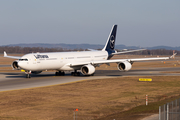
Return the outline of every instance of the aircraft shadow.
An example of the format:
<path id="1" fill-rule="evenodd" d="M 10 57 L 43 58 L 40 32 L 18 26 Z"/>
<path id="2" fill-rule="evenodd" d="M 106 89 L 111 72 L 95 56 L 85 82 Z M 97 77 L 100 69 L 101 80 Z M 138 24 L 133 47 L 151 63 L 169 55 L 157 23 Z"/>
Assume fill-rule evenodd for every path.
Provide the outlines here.
<path id="1" fill-rule="evenodd" d="M 94 75 L 95 76 L 121 76 L 123 75 L 119 75 L 119 70 L 118 72 L 116 71 L 117 72 L 109 71 L 110 70 L 106 71 L 101 70 L 103 71 L 101 71 L 97 70 Z M 26 77 L 24 73 L 0 73 L 1 74 L 6 76 L 6 78 L 25 78 Z M 48 74 L 44 73 L 43 74 L 39 73 L 41 74 L 31 74 L 32 79 L 33 77 L 37 78 L 46 77 L 51 77 L 56 75 L 53 73 L 46 73 Z M 86 76 L 82 74 L 79 75 L 81 76 L 73 76 L 69 73 L 67 73 L 63 76 L 66 77 L 66 76 L 79 77 L 92 77 L 87 75 L 88 76 Z M 61 76 L 55 76 L 58 77 L 63 77 Z"/>

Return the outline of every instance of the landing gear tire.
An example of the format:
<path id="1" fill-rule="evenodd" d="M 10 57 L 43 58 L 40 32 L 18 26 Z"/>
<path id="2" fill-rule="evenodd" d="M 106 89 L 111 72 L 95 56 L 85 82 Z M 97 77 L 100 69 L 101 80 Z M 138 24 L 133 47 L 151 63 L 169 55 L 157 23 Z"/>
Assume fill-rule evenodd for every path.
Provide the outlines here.
<path id="1" fill-rule="evenodd" d="M 55 75 L 58 76 L 59 75 L 58 72 L 55 72 Z"/>
<path id="2" fill-rule="evenodd" d="M 80 72 L 77 72 L 77 76 L 80 76 Z"/>
<path id="3" fill-rule="evenodd" d="M 25 71 L 26 77 L 27 78 L 31 78 L 31 71 Z"/>
<path id="4" fill-rule="evenodd" d="M 65 74 L 65 72 L 61 72 L 61 75 L 64 76 Z"/>
<path id="5" fill-rule="evenodd" d="M 94 72 L 93 74 L 90 75 L 93 76 L 94 76 Z"/>
<path id="6" fill-rule="evenodd" d="M 59 71 L 60 72 L 56 72 L 55 75 L 58 76 L 64 76 L 65 74 L 64 70 L 63 72 Z"/>
<path id="7" fill-rule="evenodd" d="M 80 72 L 73 72 L 72 71 L 71 76 L 80 76 Z"/>
<path id="8" fill-rule="evenodd" d="M 26 78 L 31 78 L 31 75 L 30 74 L 26 74 Z"/>

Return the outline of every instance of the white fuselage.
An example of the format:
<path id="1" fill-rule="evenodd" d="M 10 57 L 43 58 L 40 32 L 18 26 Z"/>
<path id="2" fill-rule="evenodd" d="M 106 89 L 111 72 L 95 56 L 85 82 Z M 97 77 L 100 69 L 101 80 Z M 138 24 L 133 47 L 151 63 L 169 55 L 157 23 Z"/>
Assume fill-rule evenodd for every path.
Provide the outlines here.
<path id="1" fill-rule="evenodd" d="M 74 63 L 79 63 L 93 61 L 103 60 L 107 60 L 108 59 L 108 55 L 107 51 L 82 51 L 80 52 L 58 52 L 40 53 L 35 53 L 27 54 L 23 56 L 22 57 L 19 61 L 18 64 L 21 68 L 25 70 L 36 71 L 53 70 L 58 70 L 65 71 L 72 70 L 76 70 L 80 69 L 81 66 L 71 67 L 70 65 Z"/>

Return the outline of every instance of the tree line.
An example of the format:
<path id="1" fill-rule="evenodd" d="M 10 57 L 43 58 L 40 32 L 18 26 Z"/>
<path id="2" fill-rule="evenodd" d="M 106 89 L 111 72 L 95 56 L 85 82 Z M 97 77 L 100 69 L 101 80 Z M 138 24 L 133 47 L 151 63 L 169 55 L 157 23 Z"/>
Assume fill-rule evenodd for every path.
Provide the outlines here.
<path id="1" fill-rule="evenodd" d="M 129 54 L 140 55 L 172 55 L 173 54 L 173 50 L 159 49 L 154 49 L 152 50 L 148 50 L 140 51 L 132 53 Z M 180 51 L 175 50 L 175 53 L 180 54 Z"/>
<path id="2" fill-rule="evenodd" d="M 0 53 L 3 53 L 5 51 L 8 53 L 16 53 L 25 54 L 29 53 L 44 52 L 57 52 L 72 51 L 83 51 L 83 49 L 75 49 L 73 50 L 61 48 L 51 48 L 37 47 L 26 47 L 12 46 L 0 46 Z"/>
<path id="3" fill-rule="evenodd" d="M 0 46 L 0 53 L 3 53 L 5 51 L 8 53 L 14 53 L 25 54 L 29 53 L 44 52 L 59 52 L 74 51 L 87 51 L 87 49 L 72 49 L 56 48 L 52 48 L 36 47 L 27 47 L 11 46 Z M 171 55 L 173 54 L 173 50 L 159 49 L 155 49 L 151 50 L 147 50 L 130 53 L 126 53 L 128 54 L 139 55 Z M 180 51 L 174 51 L 179 54 L 180 54 Z M 118 50 L 116 51 L 120 51 L 122 50 Z"/>

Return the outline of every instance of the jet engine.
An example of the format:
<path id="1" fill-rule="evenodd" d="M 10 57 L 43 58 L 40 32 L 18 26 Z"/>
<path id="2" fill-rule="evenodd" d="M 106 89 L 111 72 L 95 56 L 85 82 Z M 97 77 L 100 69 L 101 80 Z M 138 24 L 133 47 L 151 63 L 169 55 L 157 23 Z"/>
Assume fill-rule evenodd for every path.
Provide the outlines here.
<path id="1" fill-rule="evenodd" d="M 89 64 L 90 65 L 85 65 L 81 67 L 81 73 L 84 75 L 92 75 L 95 71 L 95 67 Z"/>
<path id="2" fill-rule="evenodd" d="M 132 67 L 131 63 L 127 62 L 129 61 L 126 61 L 118 63 L 118 65 L 117 66 L 120 71 L 127 71 L 131 69 Z"/>
<path id="3" fill-rule="evenodd" d="M 14 61 L 13 61 L 12 65 L 11 65 L 14 70 L 20 70 L 20 67 L 18 65 L 18 60 Z"/>

